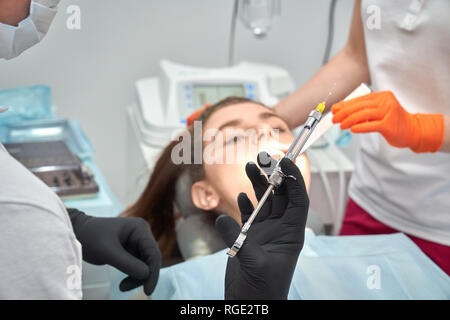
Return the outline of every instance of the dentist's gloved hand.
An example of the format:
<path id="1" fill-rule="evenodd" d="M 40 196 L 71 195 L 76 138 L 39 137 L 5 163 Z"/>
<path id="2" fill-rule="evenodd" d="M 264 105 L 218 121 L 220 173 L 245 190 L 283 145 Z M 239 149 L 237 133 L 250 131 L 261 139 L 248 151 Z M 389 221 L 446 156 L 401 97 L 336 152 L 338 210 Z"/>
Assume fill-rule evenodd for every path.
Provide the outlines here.
<path id="1" fill-rule="evenodd" d="M 287 299 L 292 278 L 298 258 L 303 245 L 309 201 L 302 175 L 296 165 L 287 159 L 282 159 L 281 168 L 286 175 L 293 177 L 286 178 L 282 185 L 268 199 L 250 228 L 246 239 L 236 257 L 228 258 L 225 281 L 225 299 Z M 216 227 L 224 240 L 227 246 L 231 247 L 238 236 L 241 228 L 237 222 L 230 216 L 222 215 L 216 219 Z M 254 163 L 248 163 L 246 167 L 247 174 L 252 183 L 257 199 L 261 198 L 268 186 L 267 180 Z M 237 197 L 243 224 L 247 221 L 253 210 L 253 206 L 246 194 L 242 193 Z"/>
<path id="2" fill-rule="evenodd" d="M 334 105 L 331 109 L 333 113 L 333 123 L 340 123 L 341 129 L 349 129 L 354 133 L 360 133 L 377 132 L 381 133 L 390 145 L 401 148 L 408 147 L 413 151 L 417 153 L 430 152 L 435 152 L 439 150 L 444 140 L 444 133 L 445 129 L 444 118 L 443 114 L 412 114 L 406 111 L 400 104 L 392 92 L 388 91 L 384 91 L 370 94 L 346 101 L 342 101 Z"/>
<path id="3" fill-rule="evenodd" d="M 153 291 L 157 282 L 161 265 L 161 254 L 157 244 L 150 230 L 149 226 L 145 220 L 138 218 L 99 218 L 88 216 L 76 209 L 67 209 L 72 223 L 75 235 L 82 246 L 83 260 L 91 264 L 100 265 L 108 264 L 118 269 L 128 275 L 120 284 L 120 291 L 127 291 L 143 285 L 145 294 L 150 295 Z"/>

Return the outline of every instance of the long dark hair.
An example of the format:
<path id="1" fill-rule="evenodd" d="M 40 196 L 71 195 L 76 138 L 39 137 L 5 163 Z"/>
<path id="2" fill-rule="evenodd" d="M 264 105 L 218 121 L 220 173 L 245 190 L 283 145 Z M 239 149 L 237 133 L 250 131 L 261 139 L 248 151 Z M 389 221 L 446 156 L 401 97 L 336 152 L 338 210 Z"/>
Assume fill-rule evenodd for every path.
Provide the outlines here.
<path id="1" fill-rule="evenodd" d="M 191 164 L 175 164 L 171 158 L 173 148 L 180 143 L 180 140 L 174 140 L 169 143 L 162 152 L 159 157 L 154 168 L 149 181 L 145 189 L 137 201 L 126 210 L 123 215 L 143 218 L 149 222 L 153 234 L 159 245 L 163 258 L 167 258 L 172 256 L 177 248 L 176 244 L 175 223 L 175 208 L 176 186 L 178 180 L 183 173 L 188 170 L 192 184 L 203 179 L 204 175 L 203 165 L 194 164 L 193 158 Z M 229 97 L 207 108 L 195 121 L 200 121 L 204 124 L 211 115 L 216 111 L 224 107 L 249 102 L 260 104 L 260 103 L 244 98 L 238 97 Z M 190 134 L 191 139 L 194 139 L 193 128 L 192 124 L 186 129 Z M 195 143 L 191 140 L 191 148 Z M 195 152 L 191 152 L 192 157 Z"/>

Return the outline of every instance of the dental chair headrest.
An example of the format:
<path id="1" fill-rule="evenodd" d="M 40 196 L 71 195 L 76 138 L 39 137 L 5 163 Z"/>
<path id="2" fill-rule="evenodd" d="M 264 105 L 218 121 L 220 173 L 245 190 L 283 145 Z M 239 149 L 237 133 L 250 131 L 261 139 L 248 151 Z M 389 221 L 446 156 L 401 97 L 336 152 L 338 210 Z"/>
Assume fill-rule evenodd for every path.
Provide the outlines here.
<path id="1" fill-rule="evenodd" d="M 193 215 L 199 214 L 203 214 L 207 211 L 202 210 L 198 208 L 193 204 L 191 195 L 191 191 L 192 181 L 186 169 L 178 179 L 176 183 L 175 190 L 175 204 L 177 208 L 184 218 Z"/>
<path id="2" fill-rule="evenodd" d="M 176 222 L 176 235 L 177 241 L 182 257 L 186 260 L 196 257 L 214 253 L 225 248 L 225 244 L 216 230 L 211 218 L 212 213 L 198 208 L 193 204 L 191 196 L 191 190 L 192 182 L 188 172 L 184 172 L 177 181 L 176 185 L 175 204 L 182 216 Z"/>

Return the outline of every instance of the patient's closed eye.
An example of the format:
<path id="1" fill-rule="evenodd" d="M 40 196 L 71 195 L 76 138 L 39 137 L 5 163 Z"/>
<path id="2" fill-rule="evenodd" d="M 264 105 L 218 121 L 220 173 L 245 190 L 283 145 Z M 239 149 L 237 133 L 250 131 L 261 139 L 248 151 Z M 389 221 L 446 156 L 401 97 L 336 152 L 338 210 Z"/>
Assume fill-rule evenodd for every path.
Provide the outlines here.
<path id="1" fill-rule="evenodd" d="M 226 145 L 232 144 L 233 143 L 237 143 L 241 142 L 245 140 L 245 136 L 241 135 L 238 135 L 234 136 L 230 138 L 226 141 Z"/>
<path id="2" fill-rule="evenodd" d="M 280 127 L 274 127 L 273 130 L 278 132 L 283 133 L 287 131 L 284 127 L 278 126 Z"/>

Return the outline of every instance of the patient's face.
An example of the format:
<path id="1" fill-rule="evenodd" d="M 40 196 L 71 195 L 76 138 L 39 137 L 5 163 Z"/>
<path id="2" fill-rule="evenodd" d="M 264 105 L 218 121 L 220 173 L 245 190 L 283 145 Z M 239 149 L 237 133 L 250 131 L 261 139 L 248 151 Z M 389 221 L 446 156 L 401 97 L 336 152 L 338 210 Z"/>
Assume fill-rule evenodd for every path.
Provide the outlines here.
<path id="1" fill-rule="evenodd" d="M 274 158 L 281 157 L 295 138 L 284 121 L 269 109 L 256 103 L 248 102 L 225 107 L 215 111 L 203 125 L 203 165 L 205 173 L 205 179 L 217 192 L 220 198 L 217 210 L 232 216 L 241 224 L 240 212 L 237 203 L 237 197 L 240 192 L 245 192 L 255 206 L 257 201 L 250 181 L 246 175 L 245 170 L 246 163 L 250 161 L 257 163 L 257 154 L 261 151 L 268 151 Z M 305 156 L 301 156 L 295 161 L 301 170 L 307 186 L 309 188 L 309 165 Z M 214 131 L 217 135 L 212 138 Z"/>

